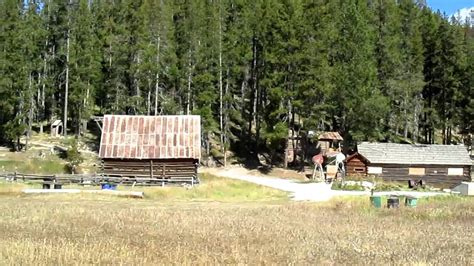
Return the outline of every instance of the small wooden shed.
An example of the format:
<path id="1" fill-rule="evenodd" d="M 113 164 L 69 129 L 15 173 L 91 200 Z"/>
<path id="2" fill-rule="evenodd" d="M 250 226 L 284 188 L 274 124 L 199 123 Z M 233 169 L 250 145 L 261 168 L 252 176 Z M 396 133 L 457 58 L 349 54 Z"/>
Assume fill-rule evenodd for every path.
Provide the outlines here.
<path id="1" fill-rule="evenodd" d="M 340 144 L 343 140 L 342 136 L 337 132 L 323 132 L 319 135 L 318 140 L 318 142 L 320 146 L 322 152 L 324 153 L 341 150 L 340 149 Z"/>
<path id="2" fill-rule="evenodd" d="M 197 180 L 197 170 L 201 153 L 201 129 L 200 116 L 190 115 L 162 116 L 139 116 L 117 115 L 105 115 L 103 121 L 101 141 L 99 155 L 103 163 L 103 174 L 110 175 L 132 177 L 145 177 L 164 180 L 171 179 L 193 178 Z"/>
<path id="3" fill-rule="evenodd" d="M 348 175 L 378 176 L 386 180 L 393 181 L 423 180 L 428 184 L 440 187 L 454 187 L 462 182 L 471 180 L 471 167 L 472 163 L 466 148 L 462 145 L 420 145 L 385 143 L 375 143 L 363 142 L 358 145 L 357 152 L 346 159 L 346 170 Z"/>
<path id="4" fill-rule="evenodd" d="M 60 120 L 56 120 L 51 123 L 50 132 L 51 137 L 58 137 L 62 134 L 63 126 L 62 121 Z"/>

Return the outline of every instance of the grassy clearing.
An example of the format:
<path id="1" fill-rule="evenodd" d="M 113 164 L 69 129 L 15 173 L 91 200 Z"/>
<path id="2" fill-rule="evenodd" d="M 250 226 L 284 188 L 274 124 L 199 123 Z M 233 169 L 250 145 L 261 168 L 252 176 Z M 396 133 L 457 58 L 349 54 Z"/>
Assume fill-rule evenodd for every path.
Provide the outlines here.
<path id="1" fill-rule="evenodd" d="M 237 180 L 218 177 L 207 174 L 200 174 L 201 184 L 189 189 L 181 187 L 138 187 L 132 188 L 129 186 L 119 186 L 118 190 L 127 190 L 144 191 L 146 199 L 150 200 L 154 200 L 162 202 L 203 201 L 230 202 L 267 201 L 288 201 L 288 193 L 266 187 L 257 185 L 247 182 Z M 39 188 L 39 184 L 10 183 L 0 182 L 0 195 L 21 195 L 21 190 L 25 188 L 30 188 L 34 187 Z M 98 187 L 84 187 L 76 185 L 66 185 L 62 188 L 100 189 Z M 47 197 L 60 199 L 65 195 L 50 195 Z M 80 195 L 84 198 L 90 198 L 90 195 Z"/>
<path id="2" fill-rule="evenodd" d="M 66 165 L 67 162 L 57 153 L 51 153 L 51 148 L 55 145 L 62 147 L 68 147 L 68 143 L 74 137 L 62 138 L 53 138 L 46 134 L 34 134 L 30 143 L 30 148 L 28 151 L 16 152 L 12 152 L 7 149 L 0 149 L 0 172 L 15 172 L 31 174 L 55 174 L 70 173 Z M 84 162 L 79 166 L 78 171 L 80 173 L 93 173 L 97 171 L 98 160 L 97 155 L 92 152 L 82 152 L 81 155 L 84 158 Z M 90 134 L 86 134 L 86 137 L 81 138 L 80 146 L 84 150 L 94 142 Z M 46 154 L 42 159 L 40 153 Z M 25 140 L 22 141 L 24 144 Z"/>
<path id="3" fill-rule="evenodd" d="M 7 159 L 0 160 L 0 172 L 16 172 L 23 173 L 46 174 L 52 174 L 65 173 L 66 169 L 64 161 L 56 157 L 50 156 L 44 159 L 31 157 L 29 154 L 16 153 L 12 153 Z"/>
<path id="4" fill-rule="evenodd" d="M 0 201 L 1 216 L 0 223 L 0 264 L 33 264 L 37 265 L 54 264 L 196 264 L 335 264 L 450 264 L 454 261 L 458 264 L 474 264 L 471 229 L 474 225 L 474 198 L 446 198 L 423 200 L 417 209 L 403 208 L 395 210 L 369 208 L 368 198 L 340 198 L 321 204 L 299 203 L 264 203 L 168 202 L 95 197 L 85 198 L 62 196 L 61 200 L 56 197 L 21 197 L 3 196 Z"/>
<path id="5" fill-rule="evenodd" d="M 40 148 L 38 149 L 29 149 L 28 151 L 18 152 L 13 152 L 6 150 L 1 149 L 0 154 L 0 172 L 13 172 L 37 174 L 52 174 L 65 173 L 66 169 L 65 164 L 67 163 L 58 156 L 59 155 L 54 154 L 50 154 L 50 151 L 46 148 Z M 43 158 L 40 155 L 41 152 L 45 154 Z"/>
<path id="6" fill-rule="evenodd" d="M 201 174 L 200 176 L 201 184 L 191 189 L 187 189 L 180 187 L 159 187 L 139 188 L 133 189 L 136 190 L 144 191 L 146 198 L 155 200 L 166 201 L 208 201 L 231 202 L 254 201 L 283 201 L 288 200 L 288 194 L 284 192 L 266 187 L 260 186 L 247 182 L 237 180 L 218 177 L 207 174 Z M 123 187 L 122 189 L 130 189 L 127 187 Z"/>

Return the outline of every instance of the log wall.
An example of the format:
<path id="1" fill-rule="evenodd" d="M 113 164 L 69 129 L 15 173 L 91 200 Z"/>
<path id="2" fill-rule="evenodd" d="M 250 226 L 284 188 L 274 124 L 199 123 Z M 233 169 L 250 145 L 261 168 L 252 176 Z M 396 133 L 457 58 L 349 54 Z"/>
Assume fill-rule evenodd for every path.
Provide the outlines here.
<path id="1" fill-rule="evenodd" d="M 351 176 L 355 176 L 366 175 L 367 173 L 367 166 L 363 160 L 361 159 L 359 155 L 355 155 L 354 157 L 348 159 L 345 166 L 346 166 L 346 171 L 347 175 Z"/>
<path id="2" fill-rule="evenodd" d="M 161 179 L 185 179 L 187 178 L 197 180 L 197 169 L 198 165 L 197 160 L 193 159 L 142 159 L 144 160 L 136 159 L 103 159 L 103 174 L 105 175 L 129 177 L 143 177 Z"/>
<path id="3" fill-rule="evenodd" d="M 435 165 L 397 165 L 375 164 L 370 164 L 370 166 L 377 167 L 382 167 L 382 174 L 378 175 L 385 180 L 390 181 L 395 181 L 422 180 L 426 181 L 427 184 L 437 187 L 446 188 L 452 188 L 464 181 L 471 181 L 470 170 L 470 166 L 453 166 L 449 165 L 445 166 Z M 409 168 L 424 168 L 426 172 L 422 175 L 409 175 Z M 463 168 L 463 175 L 448 175 L 448 168 Z"/>

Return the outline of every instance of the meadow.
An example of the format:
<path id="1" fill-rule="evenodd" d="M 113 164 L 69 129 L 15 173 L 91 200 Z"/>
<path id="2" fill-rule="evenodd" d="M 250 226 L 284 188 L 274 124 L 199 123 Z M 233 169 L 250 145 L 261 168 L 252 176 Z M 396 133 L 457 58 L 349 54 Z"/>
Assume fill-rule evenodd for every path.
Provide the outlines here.
<path id="1" fill-rule="evenodd" d="M 0 155 L 5 154 L 9 156 L 0 157 L 0 173 L 7 172 L 11 173 L 15 172 L 22 173 L 50 174 L 66 173 L 66 162 L 62 160 L 56 156 L 48 156 L 45 158 L 40 158 L 37 156 L 37 152 L 33 151 L 22 153 L 13 153 L 9 152 L 3 153 L 0 150 Z"/>
<path id="2" fill-rule="evenodd" d="M 323 203 L 290 202 L 285 193 L 238 181 L 206 176 L 200 186 L 192 189 L 178 188 L 149 188 L 145 190 L 146 199 L 133 199 L 94 195 L 55 195 L 27 196 L 18 192 L 25 185 L 0 183 L 0 265 L 102 264 L 152 265 L 161 264 L 372 264 L 467 264 L 474 264 L 473 250 L 474 198 L 452 197 L 422 199 L 417 208 L 402 208 L 394 210 L 371 208 L 366 197 L 358 198 L 339 198 Z"/>

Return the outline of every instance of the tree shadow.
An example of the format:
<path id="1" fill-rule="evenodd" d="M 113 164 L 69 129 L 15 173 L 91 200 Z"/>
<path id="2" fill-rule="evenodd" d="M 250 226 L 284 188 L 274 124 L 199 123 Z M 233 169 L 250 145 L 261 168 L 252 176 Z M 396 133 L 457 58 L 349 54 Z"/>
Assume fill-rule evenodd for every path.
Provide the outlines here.
<path id="1" fill-rule="evenodd" d="M 91 120 L 87 124 L 88 131 L 92 137 L 86 136 L 83 137 L 83 142 L 87 145 L 90 150 L 97 152 L 99 152 L 101 136 L 102 132 L 101 130 L 95 121 Z"/>
<path id="2" fill-rule="evenodd" d="M 243 166 L 246 170 L 256 170 L 261 173 L 266 174 L 270 173 L 273 167 L 269 159 L 270 159 L 263 148 L 261 149 L 255 149 L 254 147 L 255 143 L 251 141 L 245 142 L 237 142 L 230 146 L 233 151 L 234 151 L 234 155 L 237 160 L 231 163 L 234 165 L 239 165 Z M 259 150 L 258 155 L 254 150 Z M 263 165 L 261 161 L 266 161 Z"/>
<path id="3" fill-rule="evenodd" d="M 269 174 L 271 171 L 273 167 L 274 166 L 269 165 L 265 165 L 261 164 L 258 160 L 254 160 L 247 158 L 238 158 L 237 161 L 233 162 L 232 161 L 232 165 L 240 165 L 244 167 L 245 169 L 250 170 L 256 170 L 263 174 Z"/>
<path id="4" fill-rule="evenodd" d="M 56 147 L 55 146 L 54 150 L 57 155 L 60 159 L 66 160 L 67 158 L 67 150 L 60 149 Z"/>

